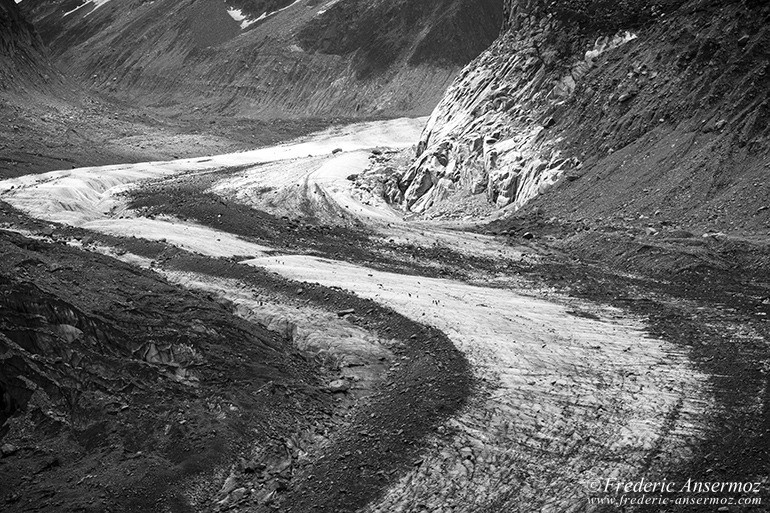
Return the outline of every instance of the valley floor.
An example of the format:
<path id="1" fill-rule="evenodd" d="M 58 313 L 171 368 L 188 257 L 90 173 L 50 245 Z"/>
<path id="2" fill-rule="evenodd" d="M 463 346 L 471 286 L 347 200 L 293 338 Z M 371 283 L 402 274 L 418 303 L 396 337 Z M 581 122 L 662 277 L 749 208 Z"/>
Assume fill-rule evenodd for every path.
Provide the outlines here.
<path id="1" fill-rule="evenodd" d="M 43 301 L 65 301 L 92 322 L 121 316 L 98 307 L 99 288 L 121 280 L 143 280 L 140 290 L 159 295 L 145 310 L 155 308 L 179 322 L 183 311 L 219 307 L 222 318 L 201 318 L 202 327 L 237 325 L 242 332 L 270 328 L 262 337 L 276 352 L 274 370 L 236 371 L 258 355 L 248 344 L 200 343 L 198 364 L 171 354 L 134 349 L 130 357 L 149 374 L 133 383 L 140 390 L 169 390 L 165 408 L 180 410 L 176 418 L 155 410 L 152 397 L 107 387 L 121 406 L 102 427 L 120 444 L 94 446 L 81 440 L 91 424 L 64 411 L 55 423 L 44 406 L 29 399 L 26 418 L 0 433 L 14 450 L 0 461 L 0 476 L 15 490 L 4 499 L 10 510 L 132 510 L 126 497 L 145 486 L 146 507 L 159 511 L 444 511 L 616 511 L 620 508 L 591 501 L 617 497 L 596 489 L 605 480 L 733 481 L 762 482 L 762 504 L 729 511 L 764 511 L 770 488 L 770 389 L 768 383 L 770 286 L 762 272 L 745 267 L 708 266 L 746 243 L 760 263 L 770 254 L 762 241 L 708 241 L 694 246 L 689 238 L 650 243 L 643 232 L 582 230 L 532 216 L 480 225 L 404 220 L 401 213 L 355 185 L 352 178 L 379 154 L 405 148 L 418 139 L 424 120 L 399 119 L 333 128 L 275 147 L 210 157 L 86 168 L 23 176 L 0 182 L 4 282 L 8 291 L 36 285 Z M 40 344 L 22 344 L 31 337 L 10 336 L 15 368 L 52 366 Z M 146 427 L 166 432 L 153 445 L 127 444 L 127 427 L 144 418 Z M 123 487 L 118 474 L 98 466 L 113 457 L 122 471 L 140 461 L 150 469 Z M 164 310 L 162 293 L 170 295 L 191 294 L 191 305 Z M 168 449 L 177 430 L 200 443 L 183 451 Z M 83 395 L 82 377 L 70 370 L 58 379 Z M 100 484 L 74 492 L 69 485 L 77 475 Z M 110 300 L 136 308 L 125 282 L 121 298 Z M 95 423 L 101 403 L 89 402 Z M 283 390 L 264 399 L 265 386 Z M 673 505 L 667 511 L 704 511 Z M 518 237 L 526 230 L 538 234 L 534 239 Z M 603 250 L 616 256 L 598 263 Z M 192 458 L 205 448 L 208 460 Z M 63 265 L 77 273 L 58 273 Z"/>
<path id="2" fill-rule="evenodd" d="M 201 125 L 202 114 L 197 108 L 186 113 L 160 114 L 157 110 L 133 106 L 87 91 L 56 89 L 56 94 L 20 87 L 20 91 L 6 93 L 0 100 L 0 140 L 0 177 L 6 178 L 47 171 L 108 164 L 116 162 L 137 162 L 186 158 L 239 151 L 272 144 L 304 135 L 332 126 L 351 122 L 345 119 L 323 118 L 268 120 L 207 115 L 205 125 Z"/>

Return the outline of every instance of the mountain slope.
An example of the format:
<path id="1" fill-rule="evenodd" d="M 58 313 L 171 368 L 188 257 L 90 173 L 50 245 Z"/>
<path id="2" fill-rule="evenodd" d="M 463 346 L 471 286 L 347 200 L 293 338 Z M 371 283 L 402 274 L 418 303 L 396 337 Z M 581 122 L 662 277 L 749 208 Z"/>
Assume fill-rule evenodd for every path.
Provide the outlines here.
<path id="1" fill-rule="evenodd" d="M 165 107 L 175 113 L 197 108 L 212 112 L 268 118 L 298 116 L 427 114 L 460 68 L 486 48 L 497 35 L 503 14 L 498 1 L 442 0 L 418 1 L 304 0 L 236 0 L 172 0 L 109 2 L 66 0 L 21 4 L 60 63 L 96 89 L 142 104 Z"/>
<path id="2" fill-rule="evenodd" d="M 531 202 L 547 214 L 584 218 L 645 216 L 686 223 L 704 230 L 765 230 L 769 222 L 768 142 L 770 6 L 762 2 L 668 1 L 607 4 L 593 1 L 576 2 L 506 1 L 506 31 L 492 47 L 465 69 L 437 107 L 423 135 L 417 161 L 393 183 L 389 194 L 414 212 L 449 211 L 478 195 L 485 198 L 491 207 L 518 209 Z"/>
<path id="3" fill-rule="evenodd" d="M 38 9 L 52 8 L 52 4 L 1 0 L 0 5 L 0 120 L 0 178 L 53 170 L 111 163 L 169 159 L 184 156 L 197 156 L 236 151 L 301 135 L 330 124 L 330 120 L 298 120 L 258 122 L 217 115 L 210 116 L 205 124 L 201 122 L 199 113 L 190 111 L 186 119 L 170 119 L 142 106 L 140 102 L 129 103 L 117 101 L 71 77 L 68 69 L 56 67 L 36 30 L 21 11 L 22 6 Z M 90 20 L 93 13 L 109 7 L 109 2 L 90 2 L 68 16 L 82 15 Z M 77 7 L 77 1 L 60 5 L 70 11 Z M 224 16 L 233 23 L 226 10 Z"/>
<path id="4" fill-rule="evenodd" d="M 46 56 L 44 46 L 31 24 L 26 21 L 13 0 L 0 0 L 0 89 L 6 91 L 23 82 L 32 82 L 40 85 L 51 80 L 54 73 Z"/>

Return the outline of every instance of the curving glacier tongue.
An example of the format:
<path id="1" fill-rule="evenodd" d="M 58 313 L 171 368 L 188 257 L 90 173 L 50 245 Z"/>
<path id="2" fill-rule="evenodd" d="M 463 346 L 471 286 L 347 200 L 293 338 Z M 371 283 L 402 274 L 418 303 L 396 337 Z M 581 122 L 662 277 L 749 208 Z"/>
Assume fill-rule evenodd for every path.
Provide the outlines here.
<path id="1" fill-rule="evenodd" d="M 300 143 L 244 153 L 184 161 L 91 168 L 16 179 L 0 183 L 3 199 L 36 217 L 82 226 L 96 231 L 159 240 L 212 257 L 258 256 L 240 263 L 265 268 L 290 279 L 343 288 L 388 307 L 409 318 L 441 329 L 468 358 L 482 386 L 463 413 L 446 424 L 453 436 L 426 441 L 424 464 L 406 474 L 370 511 L 394 511 L 413 503 L 462 504 L 474 511 L 499 506 L 560 511 L 568 505 L 585 504 L 590 483 L 603 476 L 635 476 L 655 454 L 665 454 L 669 463 L 685 456 L 684 441 L 699 429 L 703 401 L 708 402 L 703 376 L 693 369 L 685 354 L 668 342 L 646 337 L 640 320 L 626 318 L 620 311 L 586 303 L 492 276 L 481 276 L 475 283 L 380 271 L 363 265 L 303 255 L 268 256 L 269 246 L 246 241 L 227 232 L 174 219 L 147 219 L 125 209 L 120 194 L 144 180 L 238 164 L 252 166 L 227 176 L 219 184 L 225 190 L 257 188 L 272 184 L 281 187 L 310 182 L 329 191 L 329 197 L 343 207 L 359 205 L 349 188 L 338 186 L 356 165 L 362 165 L 359 148 L 404 144 L 421 124 L 415 120 L 400 120 L 330 131 Z M 485 255 L 512 251 L 488 238 L 447 233 L 426 223 L 413 228 L 384 209 L 380 218 L 375 203 L 360 211 L 360 220 L 387 237 L 416 236 L 427 244 L 461 245 L 468 254 Z M 346 149 L 323 163 L 316 156 L 341 146 Z M 574 316 L 575 309 L 593 312 L 591 316 Z"/>

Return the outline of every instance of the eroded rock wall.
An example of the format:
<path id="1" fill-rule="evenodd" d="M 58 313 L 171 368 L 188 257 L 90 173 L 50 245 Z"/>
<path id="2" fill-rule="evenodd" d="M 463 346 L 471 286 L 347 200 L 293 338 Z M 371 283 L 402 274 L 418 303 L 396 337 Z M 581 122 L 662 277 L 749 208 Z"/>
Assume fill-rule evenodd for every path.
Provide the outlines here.
<path id="1" fill-rule="evenodd" d="M 711 143 L 728 138 L 738 147 L 753 143 L 767 149 L 767 125 L 757 124 L 767 113 L 768 23 L 768 7 L 756 2 L 673 1 L 669 2 L 617 2 L 608 7 L 599 2 L 544 2 L 536 0 L 512 0 L 505 2 L 503 35 L 483 54 L 465 68 L 438 105 L 424 131 L 414 163 L 393 181 L 389 194 L 412 212 L 423 212 L 449 199 L 484 194 L 492 207 L 517 209 L 559 184 L 560 192 L 595 170 L 610 174 L 621 170 L 628 182 L 641 182 L 628 162 L 614 162 L 612 155 L 637 143 L 636 151 L 660 152 L 668 146 L 667 136 L 697 132 L 706 135 Z M 672 170 L 690 158 L 684 151 L 664 165 Z M 642 193 L 643 185 L 616 191 L 619 197 Z M 647 189 L 659 178 L 646 173 Z M 742 170 L 738 160 L 727 164 Z"/>

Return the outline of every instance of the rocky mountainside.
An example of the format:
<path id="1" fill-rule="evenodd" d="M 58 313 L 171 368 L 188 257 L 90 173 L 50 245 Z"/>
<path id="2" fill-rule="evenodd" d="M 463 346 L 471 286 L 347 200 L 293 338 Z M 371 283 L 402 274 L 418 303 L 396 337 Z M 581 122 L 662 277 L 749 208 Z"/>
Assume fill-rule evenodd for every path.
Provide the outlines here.
<path id="1" fill-rule="evenodd" d="M 770 238 L 768 230 L 768 7 L 761 1 L 641 0 L 22 0 L 0 0 L 0 400 L 0 511 L 340 513 L 539 511 L 604 511 L 619 499 L 640 504 L 651 496 L 601 492 L 595 485 L 695 484 L 652 499 L 672 513 L 690 511 L 708 484 L 714 510 L 765 512 L 770 492 Z M 459 72 L 420 136 L 425 119 L 376 119 L 339 127 L 351 118 L 421 114 L 438 102 L 442 86 Z M 714 483 L 740 484 L 740 490 L 715 490 Z"/>
<path id="2" fill-rule="evenodd" d="M 7 91 L 22 82 L 32 82 L 42 85 L 54 79 L 59 78 L 50 66 L 43 43 L 31 24 L 26 21 L 20 12 L 16 3 L 12 0 L 0 0 L 0 90 Z"/>
<path id="3" fill-rule="evenodd" d="M 503 15 L 500 1 L 442 0 L 418 1 L 308 0 L 159 0 L 155 1 L 51 0 L 44 2 L 25 1 L 20 4 L 39 31 L 58 62 L 91 87 L 138 104 L 167 108 L 172 113 L 193 111 L 266 118 L 428 114 L 461 67 L 485 49 L 498 34 Z"/>
<path id="4" fill-rule="evenodd" d="M 170 118 L 154 109 L 145 107 L 139 102 L 125 102 L 86 85 L 50 56 L 50 52 L 40 37 L 38 27 L 33 26 L 21 8 L 35 9 L 39 14 L 50 8 L 55 19 L 56 5 L 39 2 L 16 2 L 12 0 L 1 0 L 0 5 L 0 142 L 0 177 L 18 176 L 23 174 L 109 163 L 157 160 L 231 152 L 302 135 L 334 122 L 328 119 L 261 121 L 235 118 L 226 114 L 213 113 L 202 122 L 200 113 L 189 108 L 189 115 L 186 119 Z M 94 8 L 106 7 L 103 2 L 85 3 L 79 12 L 85 16 Z M 62 4 L 63 9 L 73 10 L 78 5 Z M 41 28 L 51 31 L 51 25 L 41 22 Z M 70 36 L 75 39 L 83 34 L 79 32 Z"/>
<path id="5" fill-rule="evenodd" d="M 654 2 L 548 2 L 537 0 L 510 0 L 505 3 L 505 32 L 486 52 L 464 69 L 434 112 L 420 142 L 417 158 L 409 169 L 390 178 L 386 195 L 413 212 L 450 212 L 462 203 L 484 197 L 490 207 L 516 210 L 529 203 L 548 215 L 565 215 L 575 219 L 648 217 L 663 222 L 682 221 L 705 230 L 766 230 L 770 220 L 768 162 L 770 62 L 770 6 L 766 2 L 701 0 Z"/>

